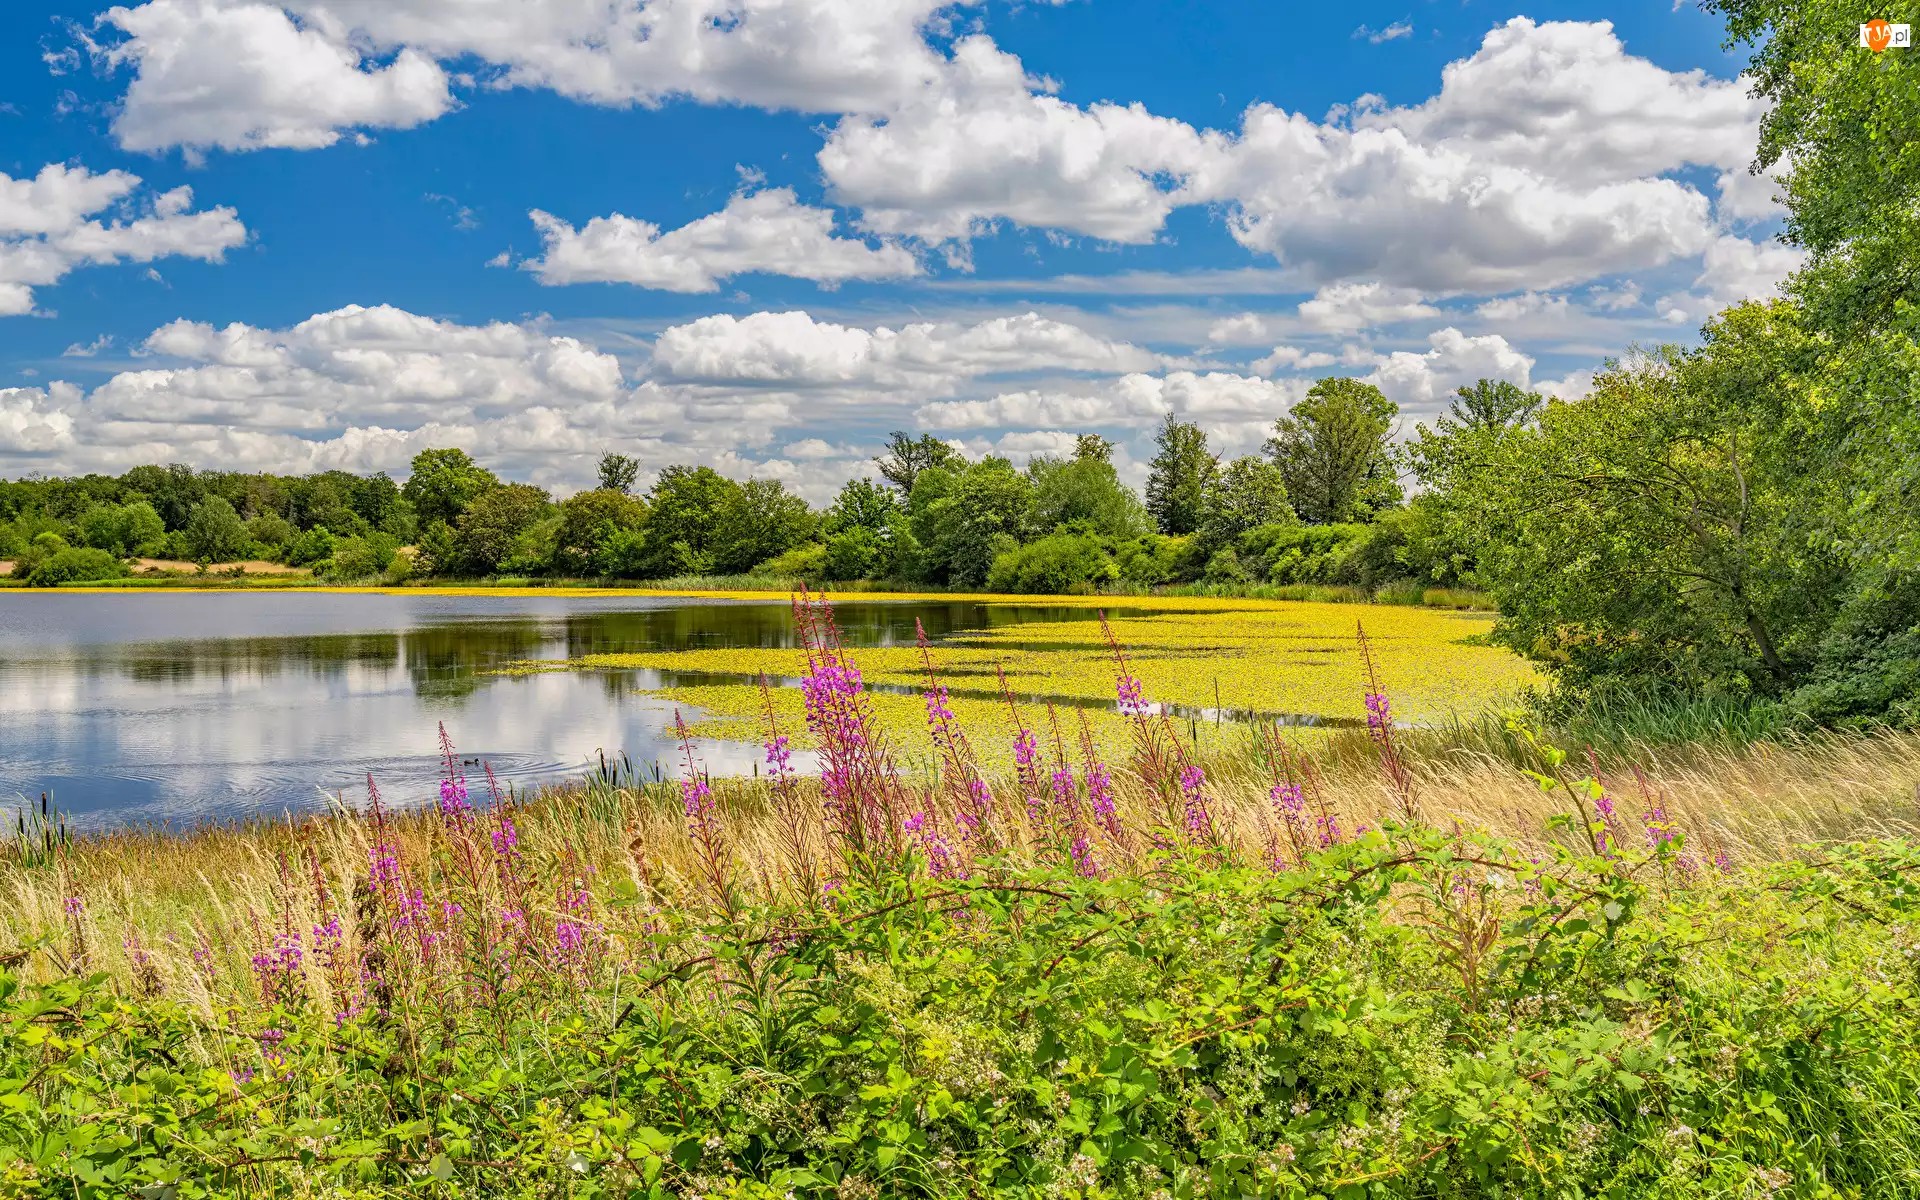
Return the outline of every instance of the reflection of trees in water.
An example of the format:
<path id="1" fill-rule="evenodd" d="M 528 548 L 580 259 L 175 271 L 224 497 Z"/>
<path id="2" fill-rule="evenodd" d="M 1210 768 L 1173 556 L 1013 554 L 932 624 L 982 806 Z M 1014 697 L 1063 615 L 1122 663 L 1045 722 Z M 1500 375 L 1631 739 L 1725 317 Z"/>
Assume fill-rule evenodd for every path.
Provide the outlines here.
<path id="1" fill-rule="evenodd" d="M 550 620 L 534 616 L 518 619 L 490 619 L 484 622 L 459 622 L 420 627 L 403 633 L 403 665 L 417 696 L 438 699 L 465 699 L 491 682 L 494 677 L 483 673 L 508 662 L 538 657 L 557 632 Z"/>
<path id="2" fill-rule="evenodd" d="M 207 679 L 229 680 L 240 676 L 281 674 L 296 669 L 323 675 L 336 674 L 351 666 L 391 668 L 398 659 L 401 637 L 394 633 L 359 633 L 342 635 L 285 636 L 140 643 L 88 648 L 85 667 L 91 673 L 115 673 L 135 682 L 151 684 L 186 684 Z"/>
<path id="3" fill-rule="evenodd" d="M 116 674 L 141 684 L 161 685 L 296 673 L 332 677 L 354 667 L 383 672 L 402 669 L 416 695 L 462 701 L 498 678 L 485 673 L 517 660 L 642 650 L 729 647 L 787 648 L 794 644 L 790 606 L 783 603 L 676 605 L 625 611 L 587 609 L 436 622 L 401 631 L 162 641 L 93 647 L 83 652 L 85 671 Z M 844 602 L 835 611 L 848 646 L 911 643 L 917 617 L 931 638 L 1039 621 L 1092 620 L 1095 608 L 1036 605 L 996 606 L 960 600 L 928 603 Z M 601 676 L 609 697 L 620 697 L 638 686 L 638 677 L 620 671 Z M 1145 609 L 1111 609 L 1111 615 L 1126 616 Z"/>

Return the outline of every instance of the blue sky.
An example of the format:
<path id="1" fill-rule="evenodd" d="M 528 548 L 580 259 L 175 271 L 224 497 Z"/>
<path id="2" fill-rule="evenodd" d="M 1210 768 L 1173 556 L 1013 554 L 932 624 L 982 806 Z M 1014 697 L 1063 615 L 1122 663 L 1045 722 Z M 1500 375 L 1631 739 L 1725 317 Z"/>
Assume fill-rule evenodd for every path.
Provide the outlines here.
<path id="1" fill-rule="evenodd" d="M 931 0 L 350 0 L 149 0 L 117 9 L 16 3 L 0 23 L 0 473 L 112 469 L 153 460 L 277 470 L 394 470 L 425 445 L 462 444 L 507 475 L 571 491 L 604 449 L 779 478 L 822 500 L 895 428 L 930 429 L 977 452 L 1053 453 L 1087 428 L 1117 439 L 1123 471 L 1136 479 L 1165 413 L 1201 422 L 1223 453 L 1248 453 L 1314 378 L 1335 372 L 1374 380 L 1417 422 L 1461 382 L 1492 374 L 1573 397 L 1602 358 L 1638 343 L 1689 339 L 1714 308 L 1771 289 L 1798 260 L 1778 243 L 1768 181 L 1745 175 L 1758 115 L 1713 19 L 1691 6 L 1424 2 L 1397 6 L 1087 1 L 937 5 Z"/>

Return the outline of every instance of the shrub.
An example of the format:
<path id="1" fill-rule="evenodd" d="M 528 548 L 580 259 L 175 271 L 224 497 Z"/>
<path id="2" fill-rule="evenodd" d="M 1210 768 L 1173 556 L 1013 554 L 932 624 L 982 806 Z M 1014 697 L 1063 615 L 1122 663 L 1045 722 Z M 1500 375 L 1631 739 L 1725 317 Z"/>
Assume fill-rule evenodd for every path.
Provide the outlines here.
<path id="1" fill-rule="evenodd" d="M 326 526 L 317 526 L 300 535 L 285 551 L 284 560 L 290 566 L 307 566 L 332 558 L 335 552 L 336 540 Z"/>
<path id="2" fill-rule="evenodd" d="M 382 574 L 392 565 L 397 555 L 397 542 L 391 535 L 376 532 L 364 537 L 345 537 L 334 542 L 332 554 L 324 570 L 317 573 L 338 579 L 363 579 Z"/>
<path id="3" fill-rule="evenodd" d="M 988 591 L 1051 594 L 1093 591 L 1118 579 L 1120 572 L 1104 539 L 1085 534 L 1058 533 L 996 555 L 986 581 Z"/>
<path id="4" fill-rule="evenodd" d="M 755 566 L 750 574 L 770 578 L 815 580 L 821 578 L 838 578 L 825 575 L 823 569 L 827 548 L 818 543 L 807 543 L 786 551 Z"/>
<path id="5" fill-rule="evenodd" d="M 1371 535 L 1371 526 L 1361 524 L 1336 524 L 1328 525 L 1266 525 L 1244 533 L 1236 546 L 1241 556 L 1263 564 L 1266 580 L 1276 584 L 1352 584 L 1360 581 L 1351 560 Z"/>
<path id="6" fill-rule="evenodd" d="M 67 547 L 58 550 L 33 567 L 24 578 L 28 586 L 47 587 L 63 583 L 111 579 L 129 575 L 129 570 L 120 560 L 102 549 Z"/>
<path id="7" fill-rule="evenodd" d="M 1115 561 L 1121 577 L 1131 583 L 1149 586 L 1166 582 L 1175 577 L 1180 560 L 1189 542 L 1188 538 L 1152 534 L 1121 543 L 1114 550 Z"/>

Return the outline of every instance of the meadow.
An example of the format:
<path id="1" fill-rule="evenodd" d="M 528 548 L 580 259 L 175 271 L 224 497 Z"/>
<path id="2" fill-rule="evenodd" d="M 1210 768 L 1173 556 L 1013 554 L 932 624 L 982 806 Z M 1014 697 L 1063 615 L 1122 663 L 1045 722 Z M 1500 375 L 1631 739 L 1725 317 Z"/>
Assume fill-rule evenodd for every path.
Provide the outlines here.
<path id="1" fill-rule="evenodd" d="M 917 729 L 889 728 L 824 604 L 804 606 L 799 720 L 764 716 L 759 778 L 707 778 L 688 732 L 678 778 L 648 782 L 618 768 L 538 797 L 503 794 L 447 742 L 438 801 L 418 809 L 382 802 L 374 779 L 357 810 L 292 822 L 70 838 L 52 814 L 23 821 L 0 866 L 0 1190 L 46 1196 L 1269 1196 L 1906 1196 L 1920 1191 L 1920 931 L 1913 908 L 1920 738 L 1852 735 L 1624 754 L 1563 752 L 1527 725 L 1406 729 L 1378 640 L 1351 638 L 1360 724 L 1315 738 L 1273 722 L 1207 748 L 1155 703 L 1153 646 L 1106 638 L 1107 679 L 1127 736 L 1120 752 L 1016 699 L 1006 767 L 992 766 L 930 652 L 917 685 Z M 790 759 L 803 733 L 822 765 L 803 779 Z"/>

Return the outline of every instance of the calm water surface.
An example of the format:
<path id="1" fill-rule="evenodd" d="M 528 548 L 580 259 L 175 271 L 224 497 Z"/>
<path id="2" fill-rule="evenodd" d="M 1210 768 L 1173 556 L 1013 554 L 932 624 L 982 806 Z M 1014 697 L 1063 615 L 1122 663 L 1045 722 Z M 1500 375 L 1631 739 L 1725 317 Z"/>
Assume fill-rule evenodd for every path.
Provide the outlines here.
<path id="1" fill-rule="evenodd" d="M 643 763 L 674 758 L 670 704 L 635 692 L 665 682 L 658 671 L 551 673 L 512 677 L 485 673 L 507 662 L 639 649 L 792 645 L 792 624 L 786 604 L 645 597 L 558 597 L 263 593 L 0 594 L 0 804 L 48 793 L 82 827 L 148 821 L 187 823 L 324 806 L 335 792 L 357 801 L 370 770 L 390 798 L 417 803 L 435 793 L 437 723 L 444 721 L 463 757 L 485 758 L 503 780 L 521 782 L 577 775 L 604 750 Z M 1036 619 L 1092 619 L 1091 609 L 983 606 L 971 603 L 874 602 L 843 604 L 836 610 L 850 644 L 873 645 L 912 640 L 916 616 L 933 636 Z M 698 750 L 712 772 L 747 772 L 761 756 L 756 745 L 709 740 Z"/>

